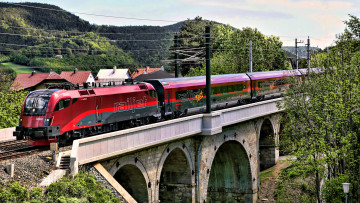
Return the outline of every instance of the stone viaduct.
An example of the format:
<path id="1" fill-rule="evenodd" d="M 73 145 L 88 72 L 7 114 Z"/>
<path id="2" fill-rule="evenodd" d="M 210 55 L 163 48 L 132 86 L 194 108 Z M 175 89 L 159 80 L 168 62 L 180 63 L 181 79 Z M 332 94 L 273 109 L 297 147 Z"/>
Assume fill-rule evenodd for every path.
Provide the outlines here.
<path id="1" fill-rule="evenodd" d="M 120 131 L 74 141 L 71 157 L 71 168 L 73 174 L 77 173 L 79 165 L 84 165 L 96 162 L 100 163 L 107 171 L 127 192 L 134 199 L 138 202 L 256 202 L 259 196 L 260 182 L 259 178 L 260 170 L 273 166 L 278 161 L 279 153 L 277 147 L 280 128 L 281 110 L 277 109 L 276 104 L 281 98 L 217 111 L 210 114 L 201 114 Z"/>

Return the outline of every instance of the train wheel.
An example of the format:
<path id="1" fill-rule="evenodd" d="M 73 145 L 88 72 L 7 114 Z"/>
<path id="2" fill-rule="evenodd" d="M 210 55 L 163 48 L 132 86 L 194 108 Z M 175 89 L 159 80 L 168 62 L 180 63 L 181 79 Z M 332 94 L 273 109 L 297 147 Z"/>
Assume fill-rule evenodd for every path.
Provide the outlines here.
<path id="1" fill-rule="evenodd" d="M 255 98 L 259 101 L 264 101 L 265 97 L 264 95 L 263 96 L 259 96 Z"/>
<path id="2" fill-rule="evenodd" d="M 128 124 L 129 127 L 132 128 L 136 125 L 135 124 L 133 120 L 130 120 Z"/>
<path id="3" fill-rule="evenodd" d="M 187 116 L 188 112 L 188 109 L 185 109 L 184 112 L 182 112 L 180 117 L 184 117 Z"/>
<path id="4" fill-rule="evenodd" d="M 150 123 L 150 118 L 149 117 L 145 117 L 144 120 L 144 124 L 146 125 Z"/>

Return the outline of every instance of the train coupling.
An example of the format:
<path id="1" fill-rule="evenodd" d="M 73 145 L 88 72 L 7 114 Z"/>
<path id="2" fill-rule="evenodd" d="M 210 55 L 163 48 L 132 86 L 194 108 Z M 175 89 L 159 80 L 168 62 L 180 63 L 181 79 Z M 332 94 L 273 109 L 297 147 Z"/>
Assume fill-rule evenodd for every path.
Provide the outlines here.
<path id="1" fill-rule="evenodd" d="M 16 140 L 21 140 L 25 139 L 24 132 L 24 127 L 20 126 L 17 126 L 14 132 L 13 131 L 13 136 L 16 137 Z"/>

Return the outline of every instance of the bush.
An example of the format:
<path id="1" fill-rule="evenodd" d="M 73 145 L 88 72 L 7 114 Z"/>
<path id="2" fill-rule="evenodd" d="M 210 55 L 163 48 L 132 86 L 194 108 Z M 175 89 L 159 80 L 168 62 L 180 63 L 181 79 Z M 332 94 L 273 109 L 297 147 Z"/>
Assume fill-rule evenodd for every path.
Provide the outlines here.
<path id="1" fill-rule="evenodd" d="M 345 202 L 345 195 L 343 191 L 343 188 L 342 183 L 349 182 L 349 177 L 345 175 L 341 175 L 330 179 L 326 181 L 322 189 L 322 198 L 327 202 L 335 203 L 340 202 L 338 203 Z"/>
<path id="2" fill-rule="evenodd" d="M 9 56 L 1 55 L 0 53 L 0 63 L 9 62 L 10 61 L 10 57 Z"/>
<path id="3" fill-rule="evenodd" d="M 120 202 L 120 200 L 113 195 L 110 191 L 102 186 L 99 182 L 95 180 L 94 176 L 81 172 L 74 178 L 71 176 L 67 176 L 63 178 L 61 182 L 52 183 L 47 189 L 46 193 L 50 201 L 57 202 L 80 202 L 76 199 L 74 197 L 80 198 L 86 202 Z"/>
<path id="4" fill-rule="evenodd" d="M 110 190 L 103 187 L 102 184 L 95 180 L 95 176 L 81 172 L 74 178 L 71 176 L 65 176 L 60 182 L 52 183 L 46 190 L 45 194 L 43 194 L 43 190 L 40 188 L 34 188 L 30 190 L 23 186 L 17 182 L 12 182 L 5 186 L 0 183 L 0 202 L 26 202 L 37 203 L 46 202 L 69 203 L 96 202 L 120 202 L 120 199 L 113 195 Z"/>
<path id="5" fill-rule="evenodd" d="M 43 198 L 43 192 L 41 188 L 34 188 L 30 190 L 30 198 L 31 202 L 42 202 Z"/>
<path id="6" fill-rule="evenodd" d="M 13 202 L 14 200 L 14 195 L 10 193 L 11 192 L 5 189 L 1 189 L 0 192 L 0 202 Z"/>
<path id="7" fill-rule="evenodd" d="M 11 182 L 11 183 L 7 185 L 7 189 L 15 198 L 14 197 L 15 202 L 22 202 L 28 200 L 29 193 L 27 188 L 26 188 L 19 183 L 17 182 Z"/>
<path id="8" fill-rule="evenodd" d="M 14 63 L 22 65 L 27 65 L 29 63 L 30 59 L 24 55 L 17 53 L 12 53 L 10 56 L 11 59 Z"/>

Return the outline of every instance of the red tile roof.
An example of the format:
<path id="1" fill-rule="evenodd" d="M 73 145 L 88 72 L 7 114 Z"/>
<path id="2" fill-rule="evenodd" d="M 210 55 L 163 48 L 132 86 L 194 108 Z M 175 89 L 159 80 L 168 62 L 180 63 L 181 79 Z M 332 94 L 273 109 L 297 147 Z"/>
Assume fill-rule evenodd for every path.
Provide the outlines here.
<path id="1" fill-rule="evenodd" d="M 47 79 L 57 80 L 61 79 L 65 80 L 60 75 L 55 72 L 51 72 L 49 73 L 19 73 L 13 83 L 10 88 L 10 90 L 17 89 L 17 90 L 22 89 L 26 89 L 37 85 L 43 81 Z"/>
<path id="2" fill-rule="evenodd" d="M 149 73 L 162 70 L 161 68 L 153 68 L 147 67 L 145 68 L 139 68 L 135 70 L 132 74 L 131 78 L 133 78 L 133 79 L 139 76 L 140 75 L 145 74 L 149 74 Z"/>
<path id="3" fill-rule="evenodd" d="M 76 84 L 80 84 L 78 85 L 83 86 L 83 83 L 86 82 L 89 77 L 89 76 L 91 73 L 91 71 L 62 71 L 60 75 L 63 79 L 64 78 L 70 82 L 76 85 Z"/>

